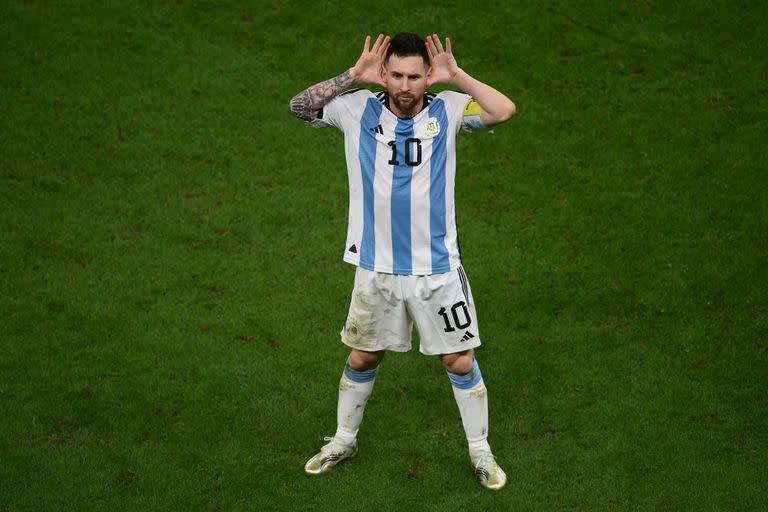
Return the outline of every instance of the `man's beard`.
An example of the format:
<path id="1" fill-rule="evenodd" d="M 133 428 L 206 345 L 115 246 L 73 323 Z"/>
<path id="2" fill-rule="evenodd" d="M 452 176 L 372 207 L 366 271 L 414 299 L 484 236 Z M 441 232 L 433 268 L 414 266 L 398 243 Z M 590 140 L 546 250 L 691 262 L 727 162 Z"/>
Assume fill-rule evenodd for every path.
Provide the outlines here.
<path id="1" fill-rule="evenodd" d="M 410 114 L 416 109 L 420 102 L 420 98 L 418 99 L 410 93 L 402 93 L 393 95 L 393 103 L 401 113 L 405 113 Z"/>

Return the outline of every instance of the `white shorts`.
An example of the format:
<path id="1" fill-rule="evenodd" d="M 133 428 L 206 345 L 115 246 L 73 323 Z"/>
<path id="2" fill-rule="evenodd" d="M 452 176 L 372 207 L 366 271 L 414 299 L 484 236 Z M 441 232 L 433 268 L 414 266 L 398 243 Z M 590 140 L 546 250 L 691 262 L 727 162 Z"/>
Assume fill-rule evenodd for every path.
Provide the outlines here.
<path id="1" fill-rule="evenodd" d="M 468 281 L 462 267 L 447 273 L 421 276 L 409 275 L 396 275 L 376 272 L 357 267 L 349 313 L 341 334 L 342 342 L 352 348 L 367 351 L 389 350 L 403 352 L 411 350 L 412 329 L 415 322 L 420 338 L 420 352 L 427 355 L 449 354 L 464 351 L 481 345 L 474 303 Z"/>

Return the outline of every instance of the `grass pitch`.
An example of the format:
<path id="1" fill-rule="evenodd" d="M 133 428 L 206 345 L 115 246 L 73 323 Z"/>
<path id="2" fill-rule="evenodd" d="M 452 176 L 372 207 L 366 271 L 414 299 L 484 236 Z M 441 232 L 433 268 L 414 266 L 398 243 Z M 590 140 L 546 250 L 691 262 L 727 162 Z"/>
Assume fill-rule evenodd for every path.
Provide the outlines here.
<path id="1" fill-rule="evenodd" d="M 428 8 L 400 1 L 379 7 L 291 2 L 5 2 L 0 9 L 0 413 L 0 510 L 567 510 L 763 510 L 768 508 L 768 285 L 768 209 L 766 47 L 767 15 L 758 4 L 708 1 L 512 5 L 494 1 L 474 10 L 451 2 Z M 288 115 L 288 99 L 306 86 L 336 75 L 354 63 L 366 34 L 404 30 L 451 36 L 460 66 L 508 94 L 518 104 L 518 116 L 491 134 L 463 135 L 459 142 L 458 215 L 465 265 L 476 297 L 484 345 L 477 354 L 491 395 L 491 446 L 511 479 L 500 494 L 483 493 L 468 470 L 463 432 L 447 378 L 436 360 L 415 354 L 387 356 L 365 416 L 359 457 L 323 478 L 305 478 L 301 465 L 335 429 L 336 387 L 346 353 L 338 340 L 352 285 L 352 268 L 342 263 L 347 197 L 341 134 L 331 130 L 314 130 Z"/>

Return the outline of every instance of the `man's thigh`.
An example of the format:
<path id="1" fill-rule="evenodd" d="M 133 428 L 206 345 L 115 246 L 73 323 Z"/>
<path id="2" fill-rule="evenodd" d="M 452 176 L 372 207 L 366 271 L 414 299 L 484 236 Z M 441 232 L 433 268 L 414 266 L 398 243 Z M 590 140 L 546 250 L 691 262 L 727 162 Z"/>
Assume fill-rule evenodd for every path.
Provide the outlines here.
<path id="1" fill-rule="evenodd" d="M 411 334 L 413 323 L 406 310 L 406 306 L 400 291 L 399 276 L 374 272 L 358 267 L 355 274 L 355 281 L 348 313 L 344 328 L 341 333 L 342 342 L 352 348 L 365 351 L 393 350 L 403 352 L 411 349 Z"/>
<path id="2" fill-rule="evenodd" d="M 419 277 L 411 280 L 413 286 L 409 287 L 406 300 L 409 312 L 419 331 L 421 352 L 428 355 L 439 355 L 461 352 L 480 346 L 480 337 L 475 308 L 470 286 L 462 267 L 451 272 Z"/>

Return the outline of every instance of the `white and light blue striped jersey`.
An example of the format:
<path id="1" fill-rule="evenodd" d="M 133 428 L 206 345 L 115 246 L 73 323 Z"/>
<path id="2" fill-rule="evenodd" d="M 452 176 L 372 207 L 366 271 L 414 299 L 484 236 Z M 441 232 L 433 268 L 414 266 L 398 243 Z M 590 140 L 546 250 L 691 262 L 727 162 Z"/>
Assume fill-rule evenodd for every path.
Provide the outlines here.
<path id="1" fill-rule="evenodd" d="M 425 94 L 426 107 L 412 119 L 400 119 L 387 107 L 388 97 L 386 92 L 375 93 L 363 89 L 346 92 L 330 101 L 312 124 L 317 127 L 334 126 L 344 133 L 349 185 L 349 204 L 348 227 L 344 261 L 372 271 L 405 275 L 424 275 L 444 273 L 454 270 L 461 264 L 454 203 L 455 170 L 455 142 L 458 131 L 478 128 L 477 121 L 463 115 L 465 107 L 474 102 L 468 94 L 451 91 Z"/>

